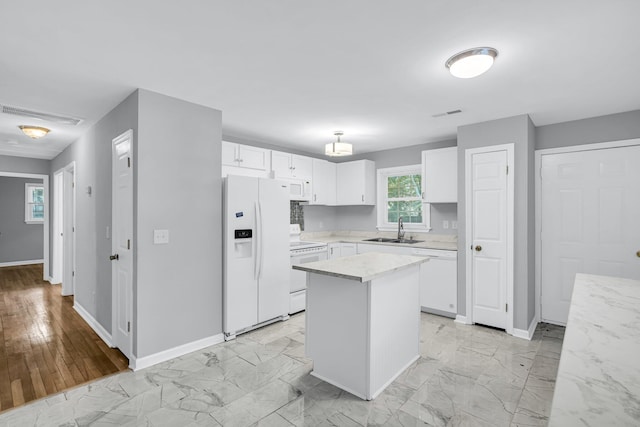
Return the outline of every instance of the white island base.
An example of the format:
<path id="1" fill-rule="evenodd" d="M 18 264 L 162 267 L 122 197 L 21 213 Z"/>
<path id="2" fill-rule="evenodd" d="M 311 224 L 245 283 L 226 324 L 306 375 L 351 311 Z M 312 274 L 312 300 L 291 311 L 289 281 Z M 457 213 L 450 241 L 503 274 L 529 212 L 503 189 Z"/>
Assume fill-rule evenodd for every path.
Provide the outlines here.
<path id="1" fill-rule="evenodd" d="M 371 276 L 349 277 L 331 272 L 313 272 L 308 267 L 306 321 L 306 354 L 314 363 L 312 375 L 366 400 L 372 400 L 419 357 L 420 317 L 419 288 L 419 264 L 426 259 L 406 256 L 394 256 L 404 260 L 405 265 Z M 338 259 L 343 262 L 365 256 L 375 262 L 376 253 Z M 330 260 L 305 265 L 325 263 L 329 266 Z"/>

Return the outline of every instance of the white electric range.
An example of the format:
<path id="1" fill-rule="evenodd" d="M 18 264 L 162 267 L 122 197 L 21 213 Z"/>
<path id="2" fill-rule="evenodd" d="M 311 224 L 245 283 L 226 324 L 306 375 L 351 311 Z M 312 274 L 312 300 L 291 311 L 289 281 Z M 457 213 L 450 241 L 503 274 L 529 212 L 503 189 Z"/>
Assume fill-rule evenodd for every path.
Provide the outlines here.
<path id="1" fill-rule="evenodd" d="M 301 229 L 299 224 L 290 224 L 290 257 L 292 266 L 327 259 L 328 247 L 327 243 L 304 241 L 300 240 Z M 290 315 L 306 309 L 306 273 L 298 270 L 290 269 Z"/>

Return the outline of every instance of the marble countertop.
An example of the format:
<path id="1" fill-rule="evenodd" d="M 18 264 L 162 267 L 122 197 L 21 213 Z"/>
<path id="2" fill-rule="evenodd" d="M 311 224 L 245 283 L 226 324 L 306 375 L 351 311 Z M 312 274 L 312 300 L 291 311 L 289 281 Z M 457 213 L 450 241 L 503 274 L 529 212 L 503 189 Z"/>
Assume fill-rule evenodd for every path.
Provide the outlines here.
<path id="1" fill-rule="evenodd" d="M 421 242 L 413 244 L 402 243 L 374 242 L 364 241 L 365 239 L 382 237 L 391 238 L 396 238 L 398 233 L 392 232 L 341 231 L 335 232 L 303 232 L 300 239 L 310 241 L 325 243 L 363 243 L 377 245 L 383 245 L 400 246 L 423 249 L 433 249 L 457 251 L 457 235 L 441 235 L 421 234 L 406 232 L 404 237 L 409 238 L 410 234 L 415 240 L 421 240 Z"/>
<path id="2" fill-rule="evenodd" d="M 578 274 L 575 281 L 549 421 L 549 426 L 637 426 L 640 422 L 640 337 L 640 281 L 601 276 Z"/>
<path id="3" fill-rule="evenodd" d="M 362 282 L 366 282 L 399 270 L 420 264 L 428 261 L 428 258 L 422 257 L 392 254 L 371 252 L 362 254 L 321 261 L 314 262 L 291 266 L 294 269 L 318 274 L 322 274 Z"/>

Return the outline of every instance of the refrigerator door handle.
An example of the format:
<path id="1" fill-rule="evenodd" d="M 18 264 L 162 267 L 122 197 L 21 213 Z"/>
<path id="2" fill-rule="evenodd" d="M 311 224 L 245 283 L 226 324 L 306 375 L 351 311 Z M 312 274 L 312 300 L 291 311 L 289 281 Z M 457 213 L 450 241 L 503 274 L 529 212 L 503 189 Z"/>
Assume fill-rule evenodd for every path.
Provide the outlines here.
<path id="1" fill-rule="evenodd" d="M 257 231 L 256 235 L 257 239 L 256 244 L 256 260 L 255 279 L 257 280 L 261 277 L 262 263 L 263 253 L 262 234 L 263 224 L 262 218 L 261 205 L 258 200 L 256 203 L 256 225 Z"/>

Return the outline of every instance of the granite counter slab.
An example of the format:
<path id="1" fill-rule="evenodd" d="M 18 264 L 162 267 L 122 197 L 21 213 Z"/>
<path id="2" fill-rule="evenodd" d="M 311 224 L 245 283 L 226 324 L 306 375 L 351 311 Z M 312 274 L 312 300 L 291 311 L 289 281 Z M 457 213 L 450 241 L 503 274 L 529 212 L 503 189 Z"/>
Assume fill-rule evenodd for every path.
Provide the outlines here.
<path id="1" fill-rule="evenodd" d="M 428 258 L 422 257 L 380 253 L 374 252 L 314 262 L 291 266 L 293 269 L 347 279 L 362 282 L 366 282 L 402 269 L 428 262 Z"/>
<path id="2" fill-rule="evenodd" d="M 575 281 L 549 421 L 549 426 L 640 426 L 640 347 L 640 281 L 602 276 L 578 274 Z"/>
<path id="3" fill-rule="evenodd" d="M 457 242 L 457 235 L 434 235 L 412 234 L 414 239 L 423 241 L 414 244 L 364 241 L 367 239 L 380 237 L 397 238 L 397 233 L 387 232 L 343 231 L 339 232 L 304 232 L 300 239 L 304 240 L 325 243 L 361 243 L 377 245 L 397 246 L 408 247 L 419 249 L 433 249 L 457 251 L 458 247 Z M 406 233 L 407 238 L 411 233 Z"/>

